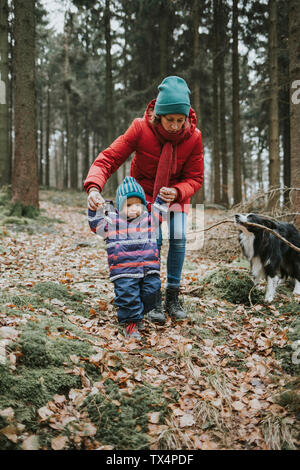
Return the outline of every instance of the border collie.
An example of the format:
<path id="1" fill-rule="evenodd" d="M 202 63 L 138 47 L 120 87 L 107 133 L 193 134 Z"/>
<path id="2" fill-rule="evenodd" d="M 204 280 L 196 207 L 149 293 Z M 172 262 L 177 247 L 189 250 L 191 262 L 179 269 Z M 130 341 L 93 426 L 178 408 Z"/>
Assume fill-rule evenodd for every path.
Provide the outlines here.
<path id="1" fill-rule="evenodd" d="M 300 247 L 300 233 L 293 224 L 279 222 L 267 219 L 251 213 L 249 214 L 235 214 L 235 223 L 239 231 L 239 243 L 246 258 L 250 261 L 251 271 L 256 286 L 261 279 L 267 279 L 267 284 L 265 298 L 265 302 L 272 302 L 278 285 L 280 281 L 290 276 L 295 279 L 295 285 L 293 293 L 300 296 L 300 253 L 290 247 L 273 234 L 260 228 L 243 225 L 247 222 L 259 224 L 267 227 L 275 231 L 295 246 Z"/>

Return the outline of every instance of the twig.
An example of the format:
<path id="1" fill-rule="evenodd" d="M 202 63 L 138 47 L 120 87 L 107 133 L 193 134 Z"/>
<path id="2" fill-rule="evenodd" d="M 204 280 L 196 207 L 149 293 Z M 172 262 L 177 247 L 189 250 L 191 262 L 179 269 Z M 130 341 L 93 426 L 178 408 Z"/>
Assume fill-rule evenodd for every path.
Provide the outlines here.
<path id="1" fill-rule="evenodd" d="M 189 233 L 197 233 L 207 231 L 211 229 L 212 228 L 224 223 L 233 223 L 234 225 L 234 221 L 233 221 L 229 219 L 224 219 L 226 220 L 223 220 L 211 226 L 206 228 L 206 229 L 199 230 L 188 232 Z"/>
<path id="2" fill-rule="evenodd" d="M 283 237 L 278 233 L 275 231 L 269 228 L 262 225 L 248 222 L 243 222 L 243 225 L 248 226 L 256 227 L 267 231 L 271 233 L 285 243 L 291 248 L 300 253 L 300 247 L 298 247 L 294 245 Z M 206 231 L 211 229 L 212 228 L 224 223 L 230 223 L 235 224 L 235 222 L 229 219 L 225 219 L 205 229 L 204 229 L 197 231 L 192 232 L 192 233 L 196 233 Z"/>
<path id="3" fill-rule="evenodd" d="M 285 243 L 291 248 L 300 253 L 300 247 L 298 247 L 294 245 L 287 240 L 278 233 L 275 231 L 269 228 L 262 225 L 248 222 L 243 222 L 243 225 L 255 227 L 260 228 L 269 232 L 276 236 L 278 238 Z"/>

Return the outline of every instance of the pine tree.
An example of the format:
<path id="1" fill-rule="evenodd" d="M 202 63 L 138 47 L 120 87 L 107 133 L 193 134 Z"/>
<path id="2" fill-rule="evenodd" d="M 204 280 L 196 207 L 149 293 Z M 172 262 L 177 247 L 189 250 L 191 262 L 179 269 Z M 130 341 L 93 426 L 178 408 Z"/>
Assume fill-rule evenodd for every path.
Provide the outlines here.
<path id="1" fill-rule="evenodd" d="M 233 183 L 234 191 L 234 204 L 238 204 L 242 201 L 241 182 L 241 142 L 240 119 L 239 90 L 240 87 L 239 72 L 238 37 L 239 24 L 238 19 L 238 0 L 233 0 L 232 21 L 232 37 L 233 41 L 232 46 L 232 111 L 233 115 L 232 120 L 233 161 L 233 175 L 234 179 Z"/>
<path id="2" fill-rule="evenodd" d="M 289 39 L 290 79 L 290 87 L 291 99 L 290 103 L 291 147 L 291 184 L 292 188 L 295 188 L 292 193 L 292 204 L 294 212 L 298 212 L 298 214 L 295 218 L 295 223 L 298 229 L 300 229 L 300 190 L 300 166 L 299 162 L 300 140 L 299 124 L 300 120 L 300 85 L 299 81 L 300 71 L 300 45 L 299 41 L 300 19 L 300 5 L 298 0 L 289 0 Z"/>
<path id="3" fill-rule="evenodd" d="M 12 183 L 11 182 L 11 167 L 9 135 L 9 95 L 10 85 L 8 77 L 9 73 L 8 52 L 9 47 L 8 36 L 8 7 L 7 0 L 2 0 L 0 6 L 0 186 Z"/>
<path id="4" fill-rule="evenodd" d="M 280 171 L 279 148 L 279 133 L 278 110 L 278 61 L 277 56 L 278 52 L 277 45 L 277 13 L 276 0 L 269 0 L 269 63 L 270 85 L 269 130 L 269 188 L 280 188 Z M 277 191 L 269 198 L 269 208 L 275 207 L 280 197 L 279 191 Z"/>

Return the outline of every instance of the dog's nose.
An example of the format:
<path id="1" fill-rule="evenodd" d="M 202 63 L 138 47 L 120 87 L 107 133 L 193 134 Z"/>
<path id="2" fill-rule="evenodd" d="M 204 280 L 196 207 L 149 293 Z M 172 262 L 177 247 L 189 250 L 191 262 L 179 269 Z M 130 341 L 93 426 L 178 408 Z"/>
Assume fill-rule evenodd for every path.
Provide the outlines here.
<path id="1" fill-rule="evenodd" d="M 234 216 L 236 221 L 238 222 L 240 219 L 240 214 L 235 214 L 235 216 Z"/>

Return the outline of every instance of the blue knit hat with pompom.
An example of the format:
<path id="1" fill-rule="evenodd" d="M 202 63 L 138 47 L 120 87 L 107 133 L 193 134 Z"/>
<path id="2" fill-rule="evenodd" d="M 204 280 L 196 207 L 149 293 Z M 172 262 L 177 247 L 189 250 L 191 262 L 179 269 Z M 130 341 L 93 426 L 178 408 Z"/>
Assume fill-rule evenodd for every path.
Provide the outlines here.
<path id="1" fill-rule="evenodd" d="M 143 189 L 135 179 L 135 178 L 130 176 L 126 176 L 122 183 L 118 188 L 116 194 L 116 205 L 118 210 L 121 211 L 126 200 L 130 197 L 136 197 L 140 198 L 142 202 L 145 206 L 147 205 L 145 197 L 145 193 Z"/>

